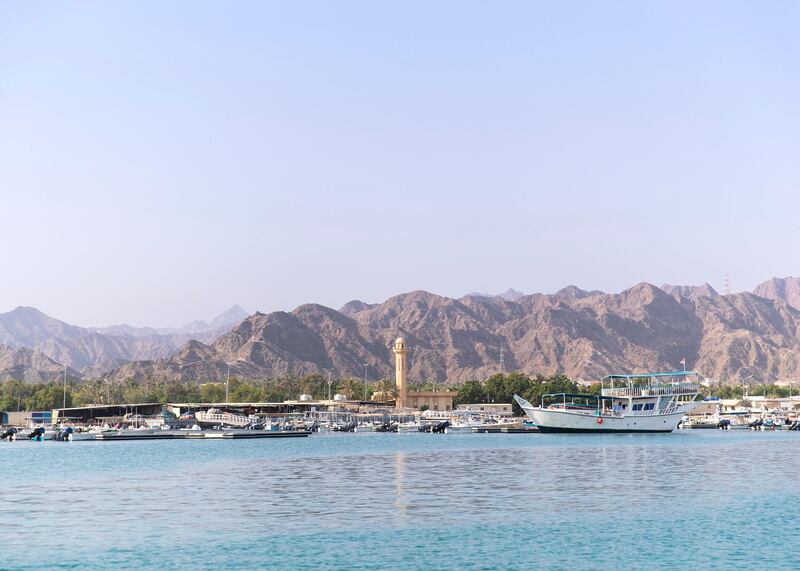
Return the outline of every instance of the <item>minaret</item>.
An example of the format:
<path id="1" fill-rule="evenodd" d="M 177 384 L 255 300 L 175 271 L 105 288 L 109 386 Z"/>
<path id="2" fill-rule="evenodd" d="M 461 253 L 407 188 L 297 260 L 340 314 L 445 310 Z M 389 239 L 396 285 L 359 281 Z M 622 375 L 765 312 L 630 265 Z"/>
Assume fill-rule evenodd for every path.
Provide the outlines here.
<path id="1" fill-rule="evenodd" d="M 407 392 L 406 377 L 407 359 L 406 361 L 407 349 L 403 337 L 397 337 L 393 350 L 396 361 L 396 385 L 397 391 L 396 408 L 405 408 L 407 405 Z"/>

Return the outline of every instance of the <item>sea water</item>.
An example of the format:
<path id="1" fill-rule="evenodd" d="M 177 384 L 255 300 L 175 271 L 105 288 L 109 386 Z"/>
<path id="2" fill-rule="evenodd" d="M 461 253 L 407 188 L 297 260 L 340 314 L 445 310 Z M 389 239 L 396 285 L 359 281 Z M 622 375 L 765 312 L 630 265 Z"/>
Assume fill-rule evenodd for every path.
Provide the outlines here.
<path id="1" fill-rule="evenodd" d="M 800 432 L 686 431 L 663 435 L 428 434 L 315 434 L 308 438 L 225 441 L 54 442 L 0 442 L 0 569 L 591 569 L 663 569 L 800 568 Z"/>

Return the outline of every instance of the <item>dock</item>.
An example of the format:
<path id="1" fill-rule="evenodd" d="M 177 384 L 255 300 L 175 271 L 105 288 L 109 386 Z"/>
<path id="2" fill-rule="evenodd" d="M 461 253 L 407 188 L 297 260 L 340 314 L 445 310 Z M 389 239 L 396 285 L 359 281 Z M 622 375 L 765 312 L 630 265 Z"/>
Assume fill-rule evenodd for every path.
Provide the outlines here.
<path id="1" fill-rule="evenodd" d="M 541 432 L 536 428 L 523 428 L 501 427 L 495 427 L 487 426 L 485 427 L 476 427 L 472 428 L 472 433 L 489 434 L 495 433 L 512 434 L 537 434 Z"/>
<path id="2" fill-rule="evenodd" d="M 310 435 L 311 431 L 278 431 L 234 429 L 232 430 L 184 431 L 162 430 L 150 430 L 118 432 L 105 432 L 96 435 L 95 440 L 102 441 L 163 440 L 188 440 L 211 439 L 253 439 L 276 438 L 291 438 L 306 437 Z"/>

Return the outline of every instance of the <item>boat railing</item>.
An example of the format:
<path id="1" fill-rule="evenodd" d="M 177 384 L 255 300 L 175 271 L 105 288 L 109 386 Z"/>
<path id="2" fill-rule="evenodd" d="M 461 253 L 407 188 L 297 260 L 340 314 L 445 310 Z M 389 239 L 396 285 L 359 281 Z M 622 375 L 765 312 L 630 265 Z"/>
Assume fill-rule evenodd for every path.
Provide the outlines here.
<path id="1" fill-rule="evenodd" d="M 586 405 L 574 403 L 554 403 L 546 407 L 550 409 L 561 410 L 566 410 L 591 411 L 597 411 L 597 405 Z"/>
<path id="2" fill-rule="evenodd" d="M 244 416 L 227 413 L 215 413 L 199 412 L 195 414 L 197 420 L 204 422 L 214 422 L 245 425 L 249 423 L 250 419 Z"/>
<path id="3" fill-rule="evenodd" d="M 684 395 L 695 394 L 699 392 L 700 388 L 698 384 L 680 383 L 682 384 L 653 386 L 642 386 L 611 388 L 607 388 L 602 391 L 603 396 L 618 397 L 639 397 L 673 395 Z"/>

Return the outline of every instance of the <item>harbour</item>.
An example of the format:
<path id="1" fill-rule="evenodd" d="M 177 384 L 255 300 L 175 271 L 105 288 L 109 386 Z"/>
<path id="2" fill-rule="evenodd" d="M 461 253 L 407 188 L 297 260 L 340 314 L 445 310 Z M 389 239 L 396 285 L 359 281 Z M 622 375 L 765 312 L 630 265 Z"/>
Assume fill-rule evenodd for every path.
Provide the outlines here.
<path id="1" fill-rule="evenodd" d="M 0 448 L 5 479 L 0 502 L 0 533 L 3 537 L 3 566 L 12 568 L 145 567 L 187 566 L 187 557 L 194 568 L 443 568 L 483 569 L 568 568 L 715 568 L 723 559 L 728 567 L 758 565 L 795 568 L 800 561 L 791 546 L 799 536 L 793 509 L 800 497 L 794 478 L 800 467 L 800 435 L 794 432 L 680 430 L 670 434 L 539 435 L 454 433 L 441 436 L 412 432 L 389 435 L 372 432 L 348 434 L 322 433 L 295 440 L 255 441 L 128 441 L 113 446 L 92 441 L 75 445 L 21 441 Z M 613 539 L 599 547 L 591 537 L 599 532 Z"/>
<path id="2" fill-rule="evenodd" d="M 0 314 L 0 571 L 130 570 L 449 571 L 681 571 L 800 570 L 800 276 L 795 254 L 800 175 L 798 167 L 800 2 L 546 2 L 152 2 L 0 3 L 3 123 L 0 145 L 4 240 Z"/>

